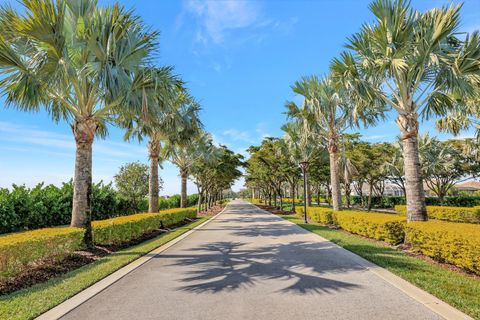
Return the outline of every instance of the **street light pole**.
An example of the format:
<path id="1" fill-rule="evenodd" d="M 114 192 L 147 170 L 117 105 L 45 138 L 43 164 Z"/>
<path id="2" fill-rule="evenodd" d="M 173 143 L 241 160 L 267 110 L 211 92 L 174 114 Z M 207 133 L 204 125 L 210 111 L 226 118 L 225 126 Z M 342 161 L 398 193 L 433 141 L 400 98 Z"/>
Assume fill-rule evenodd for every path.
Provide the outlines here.
<path id="1" fill-rule="evenodd" d="M 304 186 L 303 194 L 304 214 L 304 220 L 305 224 L 308 224 L 307 215 L 307 197 L 306 195 L 307 187 L 306 172 L 308 168 L 308 163 L 307 161 L 303 161 L 299 164 L 302 170 Z"/>

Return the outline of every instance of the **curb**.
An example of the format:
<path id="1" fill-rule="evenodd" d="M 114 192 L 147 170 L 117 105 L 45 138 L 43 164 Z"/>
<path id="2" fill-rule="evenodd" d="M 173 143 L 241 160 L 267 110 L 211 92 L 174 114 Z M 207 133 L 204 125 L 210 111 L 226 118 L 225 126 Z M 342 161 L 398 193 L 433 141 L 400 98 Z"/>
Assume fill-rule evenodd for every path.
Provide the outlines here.
<path id="1" fill-rule="evenodd" d="M 290 223 L 320 238 L 324 241 L 331 243 L 332 245 L 347 251 L 356 258 L 358 263 L 367 270 L 401 291 L 411 298 L 419 302 L 432 311 L 447 320 L 474 320 L 471 317 L 459 310 L 429 293 L 387 270 L 344 248 L 324 238 L 317 234 L 302 228 L 294 223 L 279 217 L 279 218 L 288 223 Z M 273 214 L 256 206 L 257 205 L 251 204 L 260 210 L 273 215 Z"/>
<path id="2" fill-rule="evenodd" d="M 36 320 L 51 320 L 58 319 L 71 311 L 96 295 L 104 290 L 148 261 L 174 245 L 217 218 L 221 214 L 228 208 L 228 203 L 223 210 L 217 214 L 201 224 L 188 231 L 146 254 L 114 272 L 101 280 L 93 284 L 75 295 L 49 310 L 37 317 Z"/>

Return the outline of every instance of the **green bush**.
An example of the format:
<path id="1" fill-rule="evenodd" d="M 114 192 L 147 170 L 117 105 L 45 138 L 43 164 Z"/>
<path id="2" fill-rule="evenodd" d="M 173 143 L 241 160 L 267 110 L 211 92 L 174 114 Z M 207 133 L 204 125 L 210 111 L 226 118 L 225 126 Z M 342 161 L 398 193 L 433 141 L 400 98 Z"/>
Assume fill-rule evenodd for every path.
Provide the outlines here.
<path id="1" fill-rule="evenodd" d="M 68 253 L 79 249 L 82 247 L 84 231 L 82 229 L 65 227 L 66 228 L 47 228 L 38 230 L 16 233 L 0 236 L 0 277 L 14 276 L 22 271 L 30 264 L 43 260 L 49 260 L 62 259 Z"/>
<path id="2" fill-rule="evenodd" d="M 443 205 L 439 198 L 433 197 L 426 197 L 426 204 L 430 206 L 446 206 L 469 207 L 480 206 L 480 197 L 453 196 L 449 196 L 444 198 Z M 405 205 L 406 203 L 405 197 L 395 196 L 386 196 L 382 197 L 374 196 L 372 199 L 372 208 L 393 208 L 397 205 Z M 362 204 L 362 198 L 359 196 L 351 196 L 351 204 L 356 205 Z M 364 204 L 367 203 L 368 197 L 363 196 Z M 343 196 L 343 200 L 345 204 L 345 196 Z"/>
<path id="3" fill-rule="evenodd" d="M 427 206 L 427 214 L 430 219 L 442 220 L 447 221 L 453 222 L 476 223 L 480 223 L 480 207 L 457 207 L 435 206 Z M 407 212 L 407 207 L 399 205 L 395 206 L 395 210 L 400 214 L 406 216 Z"/>
<path id="4" fill-rule="evenodd" d="M 411 222 L 405 225 L 406 238 L 412 249 L 437 260 L 441 262 L 447 262 L 476 273 L 480 275 L 480 225 L 439 221 L 432 220 L 427 222 Z"/>
<path id="5" fill-rule="evenodd" d="M 174 209 L 169 209 L 155 213 L 145 213 L 119 217 L 92 222 L 93 232 L 93 239 L 96 244 L 107 245 L 116 245 L 136 239 L 147 233 L 154 231 L 158 229 L 172 226 L 181 222 L 187 219 L 194 219 L 196 216 L 196 208 L 178 208 Z"/>
<path id="6" fill-rule="evenodd" d="M 73 183 L 70 181 L 59 186 L 39 184 L 33 188 L 28 188 L 24 186 L 13 185 L 12 190 L 4 189 L 0 188 L 0 234 L 4 233 L 42 228 L 55 226 L 66 225 L 70 224 L 73 193 Z M 129 201 L 121 197 L 111 184 L 106 184 L 100 182 L 92 185 L 92 220 L 100 220 L 120 216 L 128 215 L 134 213 L 134 209 Z M 160 206 L 160 210 L 164 209 L 177 208 L 180 204 L 180 195 L 175 195 L 167 199 L 161 197 L 159 201 Z M 188 196 L 187 201 L 188 206 L 196 205 L 198 198 L 197 194 Z M 139 205 L 139 209 L 143 212 L 147 211 L 148 207 L 148 199 L 143 199 Z"/>
<path id="7" fill-rule="evenodd" d="M 334 213 L 334 223 L 343 229 L 353 233 L 378 240 L 384 241 L 391 244 L 397 244 L 403 242 L 405 235 L 404 230 L 405 218 L 396 215 L 377 213 L 358 211 L 339 211 Z"/>

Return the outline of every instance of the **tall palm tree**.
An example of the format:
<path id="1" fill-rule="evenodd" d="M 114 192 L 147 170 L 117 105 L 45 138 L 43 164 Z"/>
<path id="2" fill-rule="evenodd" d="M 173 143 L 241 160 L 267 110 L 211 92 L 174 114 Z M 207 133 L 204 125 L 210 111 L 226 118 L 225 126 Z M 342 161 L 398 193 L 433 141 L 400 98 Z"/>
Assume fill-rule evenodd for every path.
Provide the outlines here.
<path id="1" fill-rule="evenodd" d="M 123 125 L 127 130 L 124 138 L 128 140 L 134 137 L 141 141 L 148 136 L 148 155 L 150 163 L 149 178 L 149 212 L 158 212 L 159 182 L 158 168 L 160 163 L 165 159 L 160 159 L 162 148 L 162 142 L 164 143 L 189 139 L 191 134 L 201 125 L 198 116 L 199 107 L 197 103 L 186 93 L 181 81 L 171 74 L 172 68 L 168 67 L 162 68 L 149 68 L 146 72 L 152 72 L 154 77 L 149 81 L 140 81 L 131 99 L 136 104 L 138 99 L 143 105 L 142 110 L 152 108 L 154 112 L 143 113 L 139 115 L 126 117 Z"/>
<path id="2" fill-rule="evenodd" d="M 303 110 L 293 102 L 287 102 L 287 113 L 289 117 L 295 119 L 282 126 L 282 130 L 285 132 L 284 139 L 286 148 L 285 152 L 288 153 L 291 162 L 297 165 L 302 162 L 309 163 L 312 161 L 319 147 L 315 142 L 316 135 L 310 122 L 305 118 L 309 115 L 305 115 Z M 290 179 L 292 192 L 292 210 L 295 211 L 295 190 L 297 182 L 295 171 L 293 173 Z M 310 183 L 308 177 L 308 167 L 305 171 L 305 177 L 307 188 L 307 203 L 311 206 L 311 200 Z"/>
<path id="3" fill-rule="evenodd" d="M 349 125 L 351 119 L 349 118 L 351 109 L 347 97 L 335 87 L 333 80 L 328 76 L 321 78 L 313 76 L 303 78 L 295 83 L 292 88 L 294 92 L 304 97 L 304 109 L 307 116 L 314 125 L 319 138 L 323 140 L 328 149 L 330 160 L 330 174 L 332 193 L 332 201 L 333 209 L 337 211 L 341 209 L 341 195 L 339 174 L 338 167 L 338 150 L 339 136 Z"/>
<path id="4" fill-rule="evenodd" d="M 347 46 L 352 52 L 342 53 L 340 58 L 333 61 L 332 68 L 340 81 L 354 93 L 367 100 L 373 97 L 381 99 L 398 113 L 396 122 L 400 130 L 404 151 L 408 221 L 422 221 L 427 219 L 424 190 L 418 151 L 418 139 L 419 117 L 446 116 L 451 109 L 461 112 L 461 108 L 457 108 L 457 100 L 475 95 L 480 83 L 480 50 L 479 33 L 474 33 L 464 41 L 457 37 L 457 31 L 460 25 L 460 5 L 451 5 L 447 7 L 433 9 L 423 13 L 412 9 L 408 0 L 377 0 L 371 3 L 370 8 L 377 21 L 372 25 L 364 25 L 361 30 L 350 38 Z"/>
<path id="5" fill-rule="evenodd" d="M 181 196 L 180 207 L 185 209 L 187 202 L 187 180 L 190 173 L 190 169 L 197 159 L 204 157 L 208 151 L 208 150 L 211 145 L 209 142 L 211 139 L 210 135 L 202 131 L 198 131 L 198 133 L 194 135 L 189 139 L 185 141 L 174 141 L 167 144 L 165 148 L 165 157 L 169 159 L 174 164 L 179 168 L 181 180 Z"/>
<path id="6" fill-rule="evenodd" d="M 71 226 L 87 228 L 85 239 L 91 245 L 91 210 L 90 206 L 92 174 L 92 146 L 95 136 L 104 137 L 107 133 L 107 123 L 112 123 L 118 115 L 125 113 L 132 114 L 140 113 L 141 105 L 123 103 L 138 69 L 149 64 L 155 51 L 157 32 L 150 32 L 140 19 L 131 12 L 118 5 L 99 7 L 96 0 L 69 1 L 65 0 L 22 0 L 22 11 L 16 11 L 9 5 L 0 6 L 0 72 L 3 76 L 0 85 L 6 97 L 6 103 L 24 111 L 34 111 L 44 108 L 55 120 L 66 119 L 71 125 L 76 144 L 76 155 L 74 181 L 74 190 Z"/>

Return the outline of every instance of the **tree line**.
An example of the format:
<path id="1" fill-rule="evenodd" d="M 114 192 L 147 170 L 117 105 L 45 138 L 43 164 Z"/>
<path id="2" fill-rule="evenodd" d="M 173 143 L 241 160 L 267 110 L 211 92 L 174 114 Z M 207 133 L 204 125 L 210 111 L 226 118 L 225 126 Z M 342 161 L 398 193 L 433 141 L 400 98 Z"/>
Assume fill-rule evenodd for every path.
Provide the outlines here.
<path id="1" fill-rule="evenodd" d="M 292 85 L 293 92 L 304 99 L 301 105 L 289 100 L 286 104 L 288 122 L 282 128 L 285 133 L 284 138 L 264 140 L 260 146 L 250 148 L 247 173 L 247 186 L 262 191 L 265 195 L 278 194 L 282 184 L 289 184 L 293 194 L 300 177 L 299 164 L 308 167 L 304 178 L 318 184 L 323 184 L 328 191 L 334 211 L 342 209 L 341 184 L 349 195 L 352 187 L 360 189 L 365 182 L 370 189 L 370 195 L 382 192 L 383 183 L 388 180 L 399 185 L 407 197 L 407 221 L 427 221 L 424 183 L 442 199 L 460 178 L 478 176 L 478 145 L 480 129 L 480 32 L 459 33 L 461 5 L 451 5 L 420 12 L 412 7 L 408 0 L 375 0 L 368 6 L 376 19 L 373 23 L 363 25 L 359 31 L 348 38 L 345 51 L 331 61 L 329 73 L 321 76 L 313 75 L 303 77 Z M 395 113 L 399 134 L 399 142 L 373 144 L 354 138 L 350 133 L 361 127 L 367 128 L 375 125 Z M 476 129 L 476 137 L 467 141 L 440 141 L 433 137 L 419 134 L 421 121 L 435 118 L 437 129 L 458 135 L 464 129 Z"/>
<path id="2" fill-rule="evenodd" d="M 6 100 L 6 105 L 27 112 L 46 110 L 54 121 L 65 121 L 70 124 L 76 145 L 76 150 L 71 217 L 71 226 L 85 228 L 85 243 L 92 245 L 91 219 L 92 215 L 92 146 L 96 138 L 106 138 L 110 125 L 125 129 L 125 140 L 147 140 L 149 164 L 149 212 L 158 212 L 159 170 L 162 161 L 169 160 L 179 167 L 182 179 L 181 206 L 185 207 L 187 199 L 186 181 L 189 176 L 194 176 L 200 190 L 199 208 L 207 201 L 207 207 L 219 194 L 220 190 L 231 186 L 240 173 L 235 168 L 241 161 L 241 156 L 229 151 L 226 147 L 213 145 L 210 135 L 204 131 L 199 115 L 200 106 L 197 100 L 189 93 L 185 83 L 174 72 L 173 67 L 155 65 L 159 47 L 158 37 L 159 32 L 149 27 L 133 12 L 118 4 L 101 6 L 94 0 L 71 1 L 67 0 L 20 0 L 21 9 L 17 10 L 7 4 L 0 6 L 0 87 Z"/>

